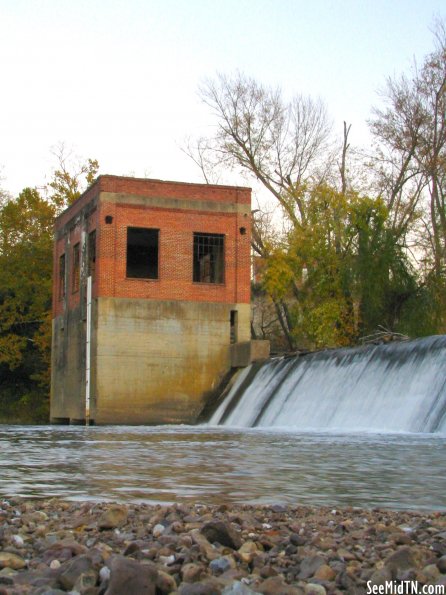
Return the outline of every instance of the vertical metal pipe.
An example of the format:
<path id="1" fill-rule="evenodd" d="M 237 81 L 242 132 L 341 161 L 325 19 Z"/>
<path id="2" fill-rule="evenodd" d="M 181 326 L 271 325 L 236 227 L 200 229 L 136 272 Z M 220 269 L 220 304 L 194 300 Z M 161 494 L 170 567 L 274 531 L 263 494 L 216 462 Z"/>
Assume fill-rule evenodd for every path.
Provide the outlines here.
<path id="1" fill-rule="evenodd" d="M 87 282 L 87 308 L 86 331 L 86 381 L 85 385 L 86 389 L 85 402 L 85 417 L 86 425 L 90 425 L 90 376 L 91 342 L 91 315 L 92 293 L 92 277 L 88 275 Z"/>

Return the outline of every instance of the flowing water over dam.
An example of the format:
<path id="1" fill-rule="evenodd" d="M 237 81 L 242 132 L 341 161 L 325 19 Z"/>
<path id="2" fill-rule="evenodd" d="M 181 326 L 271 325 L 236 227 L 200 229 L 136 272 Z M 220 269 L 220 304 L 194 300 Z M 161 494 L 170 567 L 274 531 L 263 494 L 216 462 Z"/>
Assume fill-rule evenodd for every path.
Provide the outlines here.
<path id="1" fill-rule="evenodd" d="M 284 427 L 299 430 L 317 430 L 446 433 L 446 336 L 435 336 L 414 341 L 349 349 L 328 350 L 299 357 L 280 358 L 261 364 L 253 364 L 242 372 L 227 397 L 211 417 L 210 424 L 243 427 Z"/>
<path id="2" fill-rule="evenodd" d="M 207 425 L 159 427 L 53 427 L 0 426 L 0 498 L 15 495 L 34 498 L 59 497 L 74 500 L 98 500 L 161 503 L 188 501 L 199 503 L 313 504 L 317 505 L 381 507 L 422 510 L 446 510 L 446 337 L 430 337 L 419 341 L 349 350 L 333 350 L 300 357 L 276 359 L 243 370 Z"/>

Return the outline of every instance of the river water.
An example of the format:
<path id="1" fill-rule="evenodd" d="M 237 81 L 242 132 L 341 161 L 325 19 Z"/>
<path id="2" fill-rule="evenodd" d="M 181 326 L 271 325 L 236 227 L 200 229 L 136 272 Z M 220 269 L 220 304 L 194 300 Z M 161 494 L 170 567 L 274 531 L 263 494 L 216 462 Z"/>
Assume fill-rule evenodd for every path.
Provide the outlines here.
<path id="1" fill-rule="evenodd" d="M 446 510 L 446 436 L 438 434 L 400 434 L 293 432 L 289 430 L 233 429 L 226 427 L 116 427 L 0 426 L 0 496 L 18 495 L 32 498 L 55 497 L 77 500 L 165 503 L 192 501 L 196 503 L 309 504 L 334 506 L 357 506 L 423 510 Z"/>

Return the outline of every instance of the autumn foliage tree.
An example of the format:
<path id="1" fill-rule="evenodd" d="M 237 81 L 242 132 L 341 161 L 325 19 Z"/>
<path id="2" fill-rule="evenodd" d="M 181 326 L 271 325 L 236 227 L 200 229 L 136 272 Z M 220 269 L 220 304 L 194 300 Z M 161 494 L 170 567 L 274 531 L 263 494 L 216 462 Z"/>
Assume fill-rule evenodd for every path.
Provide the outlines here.
<path id="1" fill-rule="evenodd" d="M 19 419 L 23 421 L 46 421 L 48 417 L 48 405 L 50 373 L 51 327 L 51 306 L 53 231 L 54 218 L 60 210 L 78 197 L 97 170 L 97 163 L 89 160 L 79 169 L 69 171 L 67 162 L 60 162 L 49 185 L 53 192 L 44 195 L 36 189 L 25 188 L 16 199 L 4 193 L 0 206 L 0 419 Z"/>

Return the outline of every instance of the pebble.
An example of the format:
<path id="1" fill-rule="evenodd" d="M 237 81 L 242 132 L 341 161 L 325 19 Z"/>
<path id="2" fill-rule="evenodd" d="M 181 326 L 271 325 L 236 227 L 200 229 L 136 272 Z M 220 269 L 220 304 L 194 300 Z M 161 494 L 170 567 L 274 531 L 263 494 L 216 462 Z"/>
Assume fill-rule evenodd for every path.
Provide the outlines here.
<path id="1" fill-rule="evenodd" d="M 137 504 L 83 503 L 64 502 L 56 499 L 34 502 L 19 498 L 7 498 L 1 502 L 0 594 L 58 595 L 65 593 L 88 595 L 171 595 L 278 595 L 316 595 L 365 592 L 367 582 L 378 587 L 391 580 L 416 580 L 428 585 L 446 585 L 446 514 L 415 512 L 300 506 L 203 505 L 177 504 L 169 506 Z"/>

